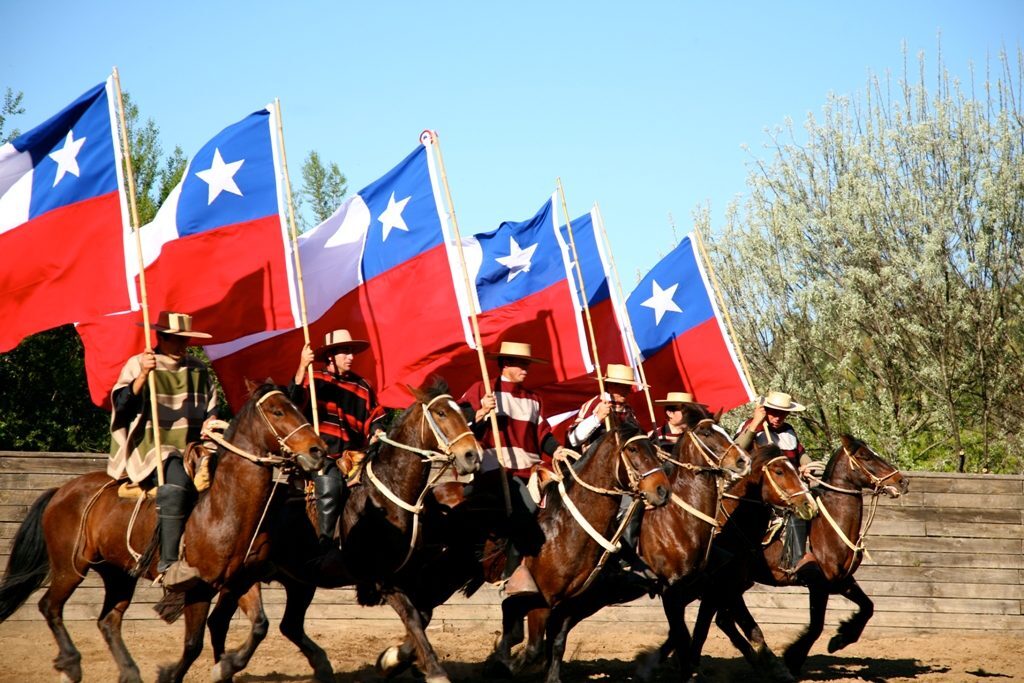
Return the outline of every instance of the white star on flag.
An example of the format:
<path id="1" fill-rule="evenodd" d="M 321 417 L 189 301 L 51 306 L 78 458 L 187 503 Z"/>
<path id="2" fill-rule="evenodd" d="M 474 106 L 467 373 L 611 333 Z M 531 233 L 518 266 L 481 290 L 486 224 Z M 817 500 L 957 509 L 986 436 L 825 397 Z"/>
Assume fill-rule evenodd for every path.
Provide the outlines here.
<path id="1" fill-rule="evenodd" d="M 224 191 L 230 192 L 239 196 L 243 196 L 234 180 L 234 176 L 246 160 L 242 159 L 225 164 L 218 147 L 215 152 L 210 168 L 203 171 L 195 172 L 196 176 L 208 184 L 208 206 Z"/>
<path id="2" fill-rule="evenodd" d="M 69 130 L 63 147 L 59 150 L 54 151 L 49 155 L 57 164 L 57 169 L 53 185 L 55 188 L 67 172 L 77 177 L 81 176 L 77 160 L 77 156 L 85 142 L 87 138 L 83 137 L 76 140 L 73 137 L 73 131 Z"/>
<path id="3" fill-rule="evenodd" d="M 523 272 L 529 272 L 533 255 L 539 243 L 532 244 L 524 249 L 518 244 L 514 237 L 510 236 L 510 255 L 494 259 L 500 264 L 508 268 L 509 272 L 507 278 L 507 282 L 511 282 L 513 278 Z"/>
<path id="4" fill-rule="evenodd" d="M 653 285 L 652 290 L 652 296 L 640 304 L 642 306 L 650 308 L 655 311 L 655 316 L 656 326 L 659 325 L 664 315 L 667 311 L 682 312 L 681 308 L 674 302 L 673 297 L 677 288 L 679 283 L 676 283 L 666 289 L 662 289 L 659 285 L 656 280 L 652 280 Z"/>
<path id="5" fill-rule="evenodd" d="M 402 215 L 404 209 L 411 198 L 410 196 L 396 202 L 394 191 L 389 200 L 388 206 L 378 219 L 382 223 L 383 229 L 383 241 L 386 241 L 392 229 L 398 229 L 408 233 L 409 229 Z"/>

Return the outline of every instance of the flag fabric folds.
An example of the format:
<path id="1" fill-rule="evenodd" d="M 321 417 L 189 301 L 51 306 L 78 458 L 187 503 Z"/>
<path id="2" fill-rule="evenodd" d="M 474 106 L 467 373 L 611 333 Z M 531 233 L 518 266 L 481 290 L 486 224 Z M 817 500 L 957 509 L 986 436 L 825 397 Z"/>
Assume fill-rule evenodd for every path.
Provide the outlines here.
<path id="1" fill-rule="evenodd" d="M 445 241 L 445 217 L 428 135 L 421 145 L 391 171 L 350 198 L 325 222 L 298 238 L 312 346 L 318 346 L 328 331 L 346 327 L 354 337 L 370 340 L 370 348 L 356 356 L 353 369 L 373 384 L 383 405 L 404 406 L 411 400 L 404 384 L 418 385 L 432 372 L 431 360 L 454 355 L 465 344 Z M 244 378 L 262 380 L 268 377 L 283 385 L 292 381 L 304 342 L 301 327 L 287 331 L 262 333 L 206 347 L 233 407 L 244 401 Z"/>
<path id="2" fill-rule="evenodd" d="M 298 304 L 291 272 L 292 264 L 278 158 L 278 134 L 275 108 L 267 106 L 221 131 L 202 147 L 190 161 L 179 184 L 170 193 L 152 222 L 140 228 L 149 306 L 153 320 L 161 309 L 191 313 L 196 326 L 222 342 L 260 331 L 295 327 L 298 319 Z M 86 348 L 86 366 L 93 402 L 103 405 L 125 359 L 145 348 L 140 311 L 136 310 L 82 322 L 77 328 Z M 124 235 L 130 275 L 137 278 L 138 265 L 133 233 Z"/>
<path id="3" fill-rule="evenodd" d="M 649 384 L 658 392 L 685 390 L 693 394 L 697 401 L 707 404 L 712 410 L 733 408 L 752 400 L 753 396 L 712 296 L 707 275 L 695 250 L 693 234 L 686 237 L 644 277 L 627 299 L 626 308 Z"/>
<path id="4" fill-rule="evenodd" d="M 83 94 L 55 116 L 0 148 L 0 318 L 0 353 L 14 348 L 26 336 L 50 328 L 129 307 L 131 294 L 125 264 L 122 236 L 128 224 L 121 174 L 121 154 L 115 127 L 111 78 Z"/>

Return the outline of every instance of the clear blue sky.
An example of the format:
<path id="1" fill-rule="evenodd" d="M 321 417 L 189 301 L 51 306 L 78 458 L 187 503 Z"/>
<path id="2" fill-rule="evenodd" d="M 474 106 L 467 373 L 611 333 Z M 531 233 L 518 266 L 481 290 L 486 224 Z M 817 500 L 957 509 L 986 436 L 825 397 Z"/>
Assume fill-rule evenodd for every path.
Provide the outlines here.
<path id="1" fill-rule="evenodd" d="M 730 199 L 743 192 L 751 154 L 763 154 L 764 128 L 819 113 L 828 93 L 857 94 L 871 72 L 902 74 L 905 42 L 912 62 L 922 50 L 934 68 L 940 33 L 943 62 L 953 76 L 967 81 L 971 62 L 979 79 L 1002 48 L 1015 56 L 1024 41 L 1024 1 L 1004 0 L 829 3 L 540 2 L 202 2 L 150 3 L 2 0 L 0 10 L 5 26 L 0 44 L 0 86 L 24 91 L 27 114 L 12 123 L 25 130 L 51 115 L 118 66 L 124 88 L 159 126 L 165 152 L 180 144 L 188 156 L 217 131 L 277 97 L 282 100 L 286 142 L 294 181 L 305 154 L 312 149 L 341 166 L 354 193 L 412 151 L 423 128 L 439 131 L 459 222 L 464 234 L 489 229 L 503 220 L 529 218 L 561 176 L 573 217 L 599 200 L 627 290 L 637 269 L 647 271 L 673 243 L 668 213 L 685 232 L 695 206 L 710 201 L 717 229 Z"/>

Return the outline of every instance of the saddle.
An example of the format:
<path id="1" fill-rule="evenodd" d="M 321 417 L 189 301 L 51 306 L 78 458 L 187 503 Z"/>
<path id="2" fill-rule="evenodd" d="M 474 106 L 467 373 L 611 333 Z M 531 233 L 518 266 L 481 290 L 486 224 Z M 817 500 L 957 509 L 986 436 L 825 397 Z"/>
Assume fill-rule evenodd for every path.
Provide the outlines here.
<path id="1" fill-rule="evenodd" d="M 210 457 L 214 447 L 213 442 L 190 442 L 187 447 L 183 457 L 183 463 L 187 474 L 192 480 L 198 493 L 209 488 L 211 482 L 209 470 Z M 142 487 L 126 478 L 118 488 L 118 497 L 122 499 L 136 500 L 144 496 L 149 499 L 156 499 L 156 486 L 149 485 Z"/>

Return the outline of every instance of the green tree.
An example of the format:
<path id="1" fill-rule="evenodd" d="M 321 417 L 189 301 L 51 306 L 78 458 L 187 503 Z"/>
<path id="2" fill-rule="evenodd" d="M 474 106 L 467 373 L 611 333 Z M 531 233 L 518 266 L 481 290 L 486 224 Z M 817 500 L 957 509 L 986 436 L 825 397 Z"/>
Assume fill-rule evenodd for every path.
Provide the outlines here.
<path id="1" fill-rule="evenodd" d="M 23 93 L 20 91 L 16 93 L 9 87 L 6 87 L 3 103 L 0 107 L 0 144 L 4 144 L 10 140 L 18 136 L 20 132 L 17 128 L 13 128 L 9 132 L 5 132 L 5 127 L 9 118 L 23 114 L 25 111 L 21 105 L 23 98 Z"/>
<path id="2" fill-rule="evenodd" d="M 303 187 L 299 194 L 300 205 L 303 209 L 300 220 L 302 232 L 311 228 L 325 221 L 340 205 L 347 191 L 347 180 L 337 164 L 331 161 L 326 167 L 317 151 L 311 150 L 307 156 L 302 167 Z"/>
<path id="3" fill-rule="evenodd" d="M 894 455 L 902 465 L 939 469 L 1021 471 L 1022 353 L 1024 220 L 1024 139 L 1019 94 L 1024 64 L 1001 57 L 999 78 L 983 83 L 984 100 L 975 99 L 974 83 L 967 92 L 939 66 L 936 92 L 927 91 L 923 56 L 916 81 L 905 75 L 898 84 L 872 78 L 860 98 L 829 97 L 820 120 L 809 116 L 800 135 L 791 124 L 772 132 L 768 146 L 772 159 L 758 162 L 749 179 L 749 200 L 731 209 L 712 256 L 759 387 L 785 387 L 814 406 L 805 418 L 817 448 L 834 447 L 840 432 L 851 431 Z M 708 225 L 706 213 L 697 222 Z"/>

